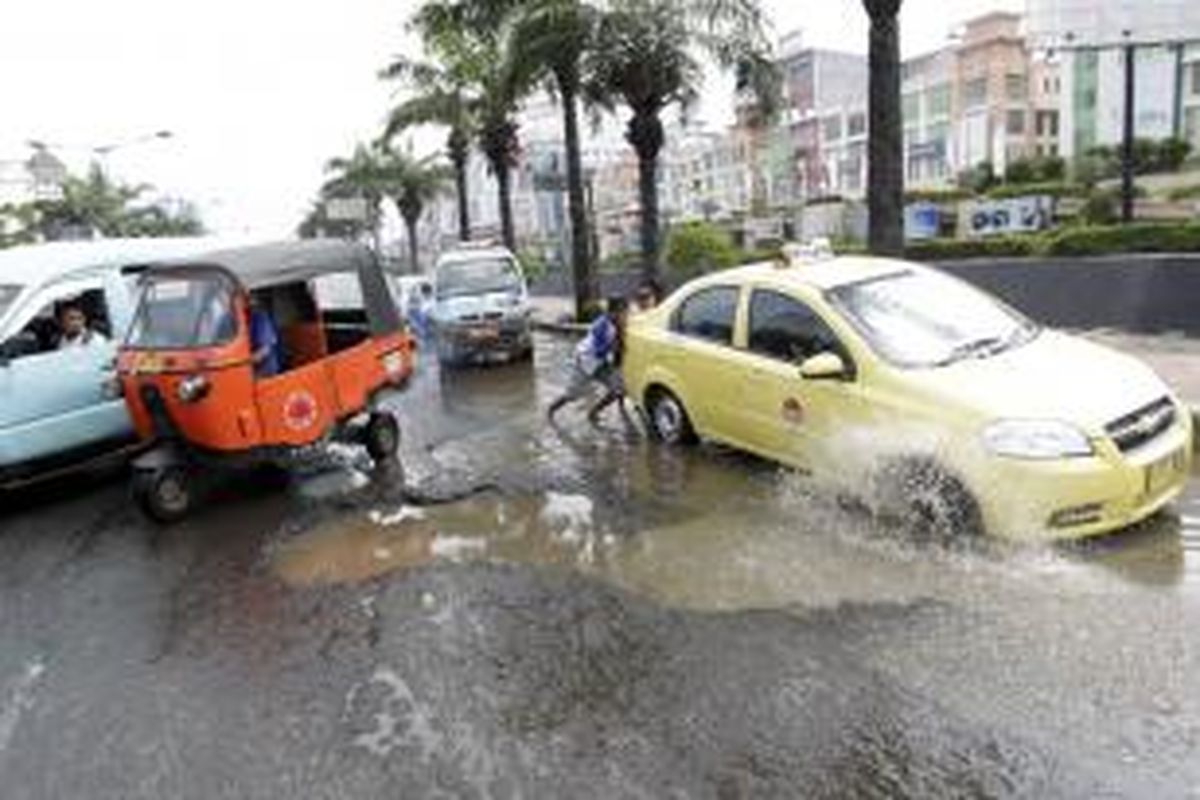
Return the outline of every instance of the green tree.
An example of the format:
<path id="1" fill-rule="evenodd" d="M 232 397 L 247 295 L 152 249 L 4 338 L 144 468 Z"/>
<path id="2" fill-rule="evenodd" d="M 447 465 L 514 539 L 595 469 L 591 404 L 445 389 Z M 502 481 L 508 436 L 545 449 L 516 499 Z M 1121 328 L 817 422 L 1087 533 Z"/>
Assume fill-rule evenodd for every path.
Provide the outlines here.
<path id="1" fill-rule="evenodd" d="M 673 226 L 667 240 L 665 259 L 668 266 L 673 270 L 685 274 L 696 274 L 734 266 L 738 261 L 738 252 L 728 232 L 709 222 L 692 221 Z"/>
<path id="2" fill-rule="evenodd" d="M 28 203 L 8 206 L 4 213 L 13 232 L 6 235 L 1 243 L 7 245 L 42 240 L 52 241 L 67 238 L 159 237 L 197 235 L 204 231 L 198 212 L 190 203 L 180 203 L 175 209 L 158 202 L 139 202 L 153 188 L 147 184 L 130 185 L 112 180 L 97 164 L 93 164 L 84 177 L 69 175 L 63 183 L 61 197 L 54 200 L 39 200 Z"/>
<path id="3" fill-rule="evenodd" d="M 767 46 L 762 12 L 758 0 L 612 0 L 598 26 L 596 46 L 585 56 L 586 94 L 589 101 L 611 109 L 618 99 L 631 111 L 625 135 L 638 156 L 643 270 L 648 277 L 656 276 L 658 269 L 659 225 L 657 160 L 665 139 L 661 113 L 672 104 L 686 108 L 694 102 L 703 78 L 701 56 L 711 56 L 721 67 L 734 70 L 737 91 L 754 91 L 763 117 L 773 116 L 779 105 L 780 78 Z"/>
<path id="4" fill-rule="evenodd" d="M 561 107 L 566 167 L 567 203 L 571 229 L 571 259 L 577 319 L 584 319 L 599 301 L 599 285 L 589 244 L 590 238 L 585 204 L 577 105 L 583 89 L 583 59 L 595 45 L 602 14 L 596 6 L 579 0 L 530 0 L 519 5 L 511 20 L 509 49 L 518 57 L 526 60 L 536 78 L 545 72 L 550 78 Z"/>
<path id="5" fill-rule="evenodd" d="M 899 255 L 903 250 L 903 196 L 904 190 L 903 145 L 900 88 L 899 15 L 902 0 L 862 0 L 870 21 L 869 46 L 869 85 L 868 182 L 871 188 L 868 194 L 869 224 L 868 239 L 871 252 L 882 255 Z"/>

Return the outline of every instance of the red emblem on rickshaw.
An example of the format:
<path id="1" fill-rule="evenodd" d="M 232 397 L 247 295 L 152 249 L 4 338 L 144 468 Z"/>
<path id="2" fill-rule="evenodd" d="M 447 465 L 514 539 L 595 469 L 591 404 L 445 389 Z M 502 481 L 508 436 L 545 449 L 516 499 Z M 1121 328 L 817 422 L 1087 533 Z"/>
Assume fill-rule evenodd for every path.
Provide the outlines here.
<path id="1" fill-rule="evenodd" d="M 310 392 L 299 390 L 288 394 L 284 404 L 284 422 L 290 429 L 298 431 L 308 428 L 314 424 L 318 417 L 318 407 L 317 402 Z"/>

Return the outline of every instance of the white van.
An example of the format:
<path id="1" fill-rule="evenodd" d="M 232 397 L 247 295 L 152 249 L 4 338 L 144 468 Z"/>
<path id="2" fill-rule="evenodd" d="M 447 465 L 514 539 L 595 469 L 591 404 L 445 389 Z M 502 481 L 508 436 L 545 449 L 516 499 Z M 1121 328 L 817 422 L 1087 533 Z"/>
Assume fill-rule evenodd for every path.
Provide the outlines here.
<path id="1" fill-rule="evenodd" d="M 432 318 L 440 362 L 454 364 L 473 357 L 485 358 L 493 354 L 502 354 L 519 360 L 532 355 L 531 308 L 526 280 L 518 260 L 506 247 L 464 245 L 443 254 L 438 260 L 434 275 L 434 302 Z"/>
<path id="2" fill-rule="evenodd" d="M 190 257 L 215 249 L 220 242 L 211 238 L 109 240 L 39 244 L 0 250 L 0 487 L 11 487 L 92 456 L 106 453 L 132 440 L 132 427 L 111 373 L 117 349 L 132 318 L 137 267 L 154 261 Z M 83 310 L 89 330 L 85 345 L 63 347 L 58 322 L 59 312 L 68 304 Z"/>

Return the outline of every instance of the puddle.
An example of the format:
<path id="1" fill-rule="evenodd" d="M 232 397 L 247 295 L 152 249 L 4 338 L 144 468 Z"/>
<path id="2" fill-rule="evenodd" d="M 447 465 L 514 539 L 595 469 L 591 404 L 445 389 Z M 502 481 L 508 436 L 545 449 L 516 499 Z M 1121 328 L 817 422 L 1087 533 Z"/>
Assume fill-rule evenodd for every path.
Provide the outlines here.
<path id="1" fill-rule="evenodd" d="M 356 582 L 436 562 L 486 560 L 580 570 L 670 605 L 702 609 L 825 607 L 851 602 L 906 602 L 930 598 L 978 608 L 1006 597 L 1019 602 L 1030 596 L 1077 597 L 1142 589 L 1200 588 L 1200 487 L 1192 487 L 1175 510 L 1130 531 L 1080 546 L 988 547 L 957 551 L 911 545 L 895 531 L 880 530 L 864 513 L 845 510 L 807 480 L 759 460 L 716 447 L 676 450 L 629 437 L 613 412 L 608 427 L 593 430 L 573 409 L 561 431 L 547 427 L 543 410 L 564 382 L 568 343 L 542 341 L 536 366 L 422 373 L 413 390 L 398 396 L 409 478 L 422 483 L 431 476 L 451 494 L 469 485 L 495 485 L 501 489 L 454 502 L 416 506 L 381 500 L 323 520 L 279 542 L 273 552 L 273 568 L 290 584 Z M 343 453 L 344 467 L 306 479 L 301 493 L 318 500 L 357 491 L 367 480 L 351 456 Z"/>

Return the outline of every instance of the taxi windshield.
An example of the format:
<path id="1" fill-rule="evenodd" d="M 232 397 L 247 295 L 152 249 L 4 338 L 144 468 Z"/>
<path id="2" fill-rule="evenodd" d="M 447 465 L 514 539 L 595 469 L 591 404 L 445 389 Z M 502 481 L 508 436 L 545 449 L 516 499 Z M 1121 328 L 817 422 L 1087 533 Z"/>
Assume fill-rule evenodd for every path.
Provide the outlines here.
<path id="1" fill-rule="evenodd" d="M 21 291 L 22 287 L 18 285 L 6 284 L 0 284 L 0 318 L 3 318 L 10 307 Z"/>
<path id="2" fill-rule="evenodd" d="M 236 333 L 232 302 L 233 293 L 228 281 L 218 275 L 193 276 L 185 278 L 151 278 L 144 285 L 140 306 L 130 331 L 127 344 L 133 348 L 166 349 L 209 347 L 229 341 Z"/>
<path id="3" fill-rule="evenodd" d="M 437 296 L 443 298 L 465 295 L 512 291 L 520 291 L 520 277 L 515 266 L 511 260 L 506 258 L 482 258 L 475 260 L 467 260 L 448 263 L 439 267 L 437 275 Z"/>
<path id="4" fill-rule="evenodd" d="M 987 357 L 1025 343 L 1037 335 L 1039 329 L 1035 324 L 987 295 L 959 281 L 934 273 L 903 272 L 835 288 L 828 292 L 829 298 L 879 355 L 890 362 L 903 367 L 923 367 L 942 366 L 968 358 Z"/>

